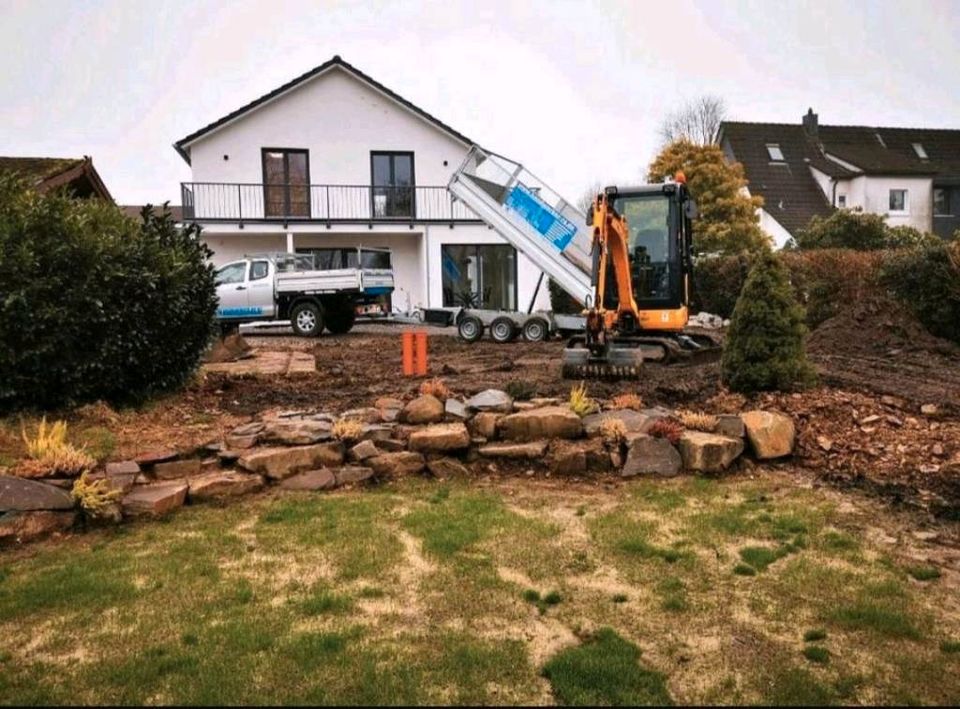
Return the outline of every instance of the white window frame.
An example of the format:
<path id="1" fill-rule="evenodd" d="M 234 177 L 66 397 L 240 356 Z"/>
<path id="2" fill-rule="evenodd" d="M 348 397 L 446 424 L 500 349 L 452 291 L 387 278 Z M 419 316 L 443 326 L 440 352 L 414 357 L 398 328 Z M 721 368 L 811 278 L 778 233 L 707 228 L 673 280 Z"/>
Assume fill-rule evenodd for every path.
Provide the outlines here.
<path id="1" fill-rule="evenodd" d="M 781 163 L 785 162 L 785 157 L 780 147 L 779 143 L 770 143 L 765 145 L 771 162 Z M 779 156 L 778 158 L 774 153 L 774 150 Z"/>
<path id="2" fill-rule="evenodd" d="M 909 190 L 902 188 L 893 188 L 888 191 L 888 214 L 894 216 L 904 216 L 909 215 L 910 211 L 909 206 Z M 890 209 L 889 207 L 893 192 L 903 192 L 903 205 L 905 207 L 901 210 Z"/>
<path id="3" fill-rule="evenodd" d="M 846 208 L 847 206 L 846 200 L 848 196 L 844 194 L 842 195 L 838 195 L 837 200 L 838 198 L 838 208 Z"/>

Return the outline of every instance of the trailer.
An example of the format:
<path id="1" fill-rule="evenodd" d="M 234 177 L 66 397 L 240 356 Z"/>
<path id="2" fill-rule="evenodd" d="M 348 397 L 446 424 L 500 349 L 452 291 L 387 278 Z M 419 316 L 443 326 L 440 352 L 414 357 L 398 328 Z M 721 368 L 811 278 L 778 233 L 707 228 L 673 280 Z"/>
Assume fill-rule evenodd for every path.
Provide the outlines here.
<path id="1" fill-rule="evenodd" d="M 581 316 L 557 314 L 550 311 L 533 311 L 526 313 L 511 311 L 450 307 L 448 308 L 421 309 L 419 322 L 428 325 L 444 327 L 455 326 L 461 340 L 470 343 L 478 341 L 488 332 L 491 338 L 498 343 L 512 342 L 520 337 L 529 342 L 540 342 L 557 336 L 566 337 L 585 331 L 585 318 Z"/>

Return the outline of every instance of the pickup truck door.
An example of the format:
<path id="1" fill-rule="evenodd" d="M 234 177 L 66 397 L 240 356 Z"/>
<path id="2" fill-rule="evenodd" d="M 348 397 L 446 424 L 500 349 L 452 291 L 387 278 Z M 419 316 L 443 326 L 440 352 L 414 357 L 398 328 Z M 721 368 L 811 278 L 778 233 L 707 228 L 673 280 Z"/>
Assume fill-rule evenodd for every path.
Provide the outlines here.
<path id="1" fill-rule="evenodd" d="M 270 260 L 251 260 L 247 282 L 247 304 L 251 312 L 256 312 L 258 317 L 271 318 L 275 315 L 274 284 L 275 266 Z"/>
<path id="2" fill-rule="evenodd" d="M 216 271 L 217 294 L 219 302 L 217 312 L 217 317 L 222 319 L 241 318 L 248 317 L 247 309 L 247 293 L 246 276 L 249 264 L 245 261 L 240 261 L 227 264 Z"/>

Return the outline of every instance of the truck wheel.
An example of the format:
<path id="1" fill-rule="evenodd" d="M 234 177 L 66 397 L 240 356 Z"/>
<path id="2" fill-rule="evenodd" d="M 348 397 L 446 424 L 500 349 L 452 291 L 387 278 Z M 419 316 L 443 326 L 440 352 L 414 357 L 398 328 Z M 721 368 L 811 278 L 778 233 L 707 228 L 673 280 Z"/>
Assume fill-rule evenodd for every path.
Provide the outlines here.
<path id="1" fill-rule="evenodd" d="M 492 321 L 490 328 L 490 334 L 493 340 L 500 344 L 508 343 L 516 338 L 517 334 L 517 328 L 513 320 L 505 316 L 500 316 Z"/>
<path id="2" fill-rule="evenodd" d="M 353 303 L 349 301 L 328 310 L 326 313 L 325 325 L 327 329 L 331 334 L 338 335 L 344 334 L 350 331 L 355 323 L 356 313 Z"/>
<path id="3" fill-rule="evenodd" d="M 549 332 L 549 325 L 543 318 L 535 317 L 527 320 L 523 326 L 523 336 L 526 341 L 531 342 L 539 342 L 547 339 Z"/>
<path id="4" fill-rule="evenodd" d="M 296 335 L 304 337 L 318 337 L 322 331 L 324 326 L 322 314 L 320 308 L 316 303 L 307 301 L 299 304 L 295 306 L 291 314 L 291 324 Z"/>
<path id="5" fill-rule="evenodd" d="M 461 339 L 468 343 L 475 343 L 483 337 L 484 329 L 483 323 L 478 317 L 471 315 L 467 315 L 460 319 L 458 326 L 458 334 Z"/>

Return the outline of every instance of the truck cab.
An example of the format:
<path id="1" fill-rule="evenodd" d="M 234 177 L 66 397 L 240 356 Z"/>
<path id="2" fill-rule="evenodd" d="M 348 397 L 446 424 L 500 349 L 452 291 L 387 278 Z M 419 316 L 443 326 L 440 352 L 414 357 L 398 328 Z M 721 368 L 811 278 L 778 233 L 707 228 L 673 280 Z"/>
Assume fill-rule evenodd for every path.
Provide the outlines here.
<path id="1" fill-rule="evenodd" d="M 270 320 L 276 316 L 276 306 L 274 288 L 276 266 L 274 260 L 255 258 L 240 260 L 226 264 L 216 271 L 217 294 L 219 301 L 216 317 L 221 320 Z"/>

